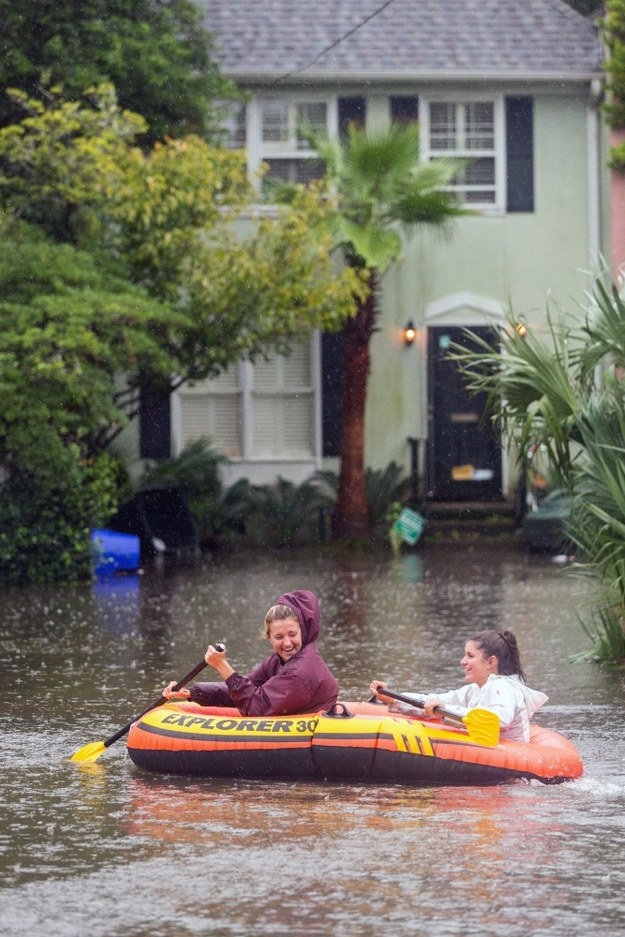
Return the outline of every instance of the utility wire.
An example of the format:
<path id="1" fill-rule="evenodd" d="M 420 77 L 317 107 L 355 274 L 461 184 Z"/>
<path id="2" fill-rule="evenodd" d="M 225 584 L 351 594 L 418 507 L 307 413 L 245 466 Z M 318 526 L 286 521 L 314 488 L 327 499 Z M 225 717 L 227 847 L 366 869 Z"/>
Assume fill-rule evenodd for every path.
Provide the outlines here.
<path id="1" fill-rule="evenodd" d="M 325 55 L 348 38 L 353 35 L 367 23 L 377 16 L 394 2 L 394 0 L 387 0 L 382 5 L 361 21 L 361 22 L 327 46 L 313 59 L 306 64 L 299 68 L 282 76 L 278 81 L 282 81 L 286 79 L 300 74 L 315 64 Z"/>

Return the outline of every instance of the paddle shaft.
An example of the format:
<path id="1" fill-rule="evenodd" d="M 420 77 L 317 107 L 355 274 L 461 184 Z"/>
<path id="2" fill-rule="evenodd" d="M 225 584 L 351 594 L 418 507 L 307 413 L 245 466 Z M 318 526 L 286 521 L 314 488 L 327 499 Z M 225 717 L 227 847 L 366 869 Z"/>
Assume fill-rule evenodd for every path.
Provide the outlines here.
<path id="1" fill-rule="evenodd" d="M 153 709 L 168 701 L 162 694 L 156 701 L 135 717 L 127 724 L 103 742 L 104 748 L 107 748 L 128 733 L 133 723 L 141 718 Z M 202 660 L 188 673 L 179 680 L 172 689 L 177 692 L 186 685 L 206 667 L 206 661 Z M 218 651 L 224 651 L 226 647 L 222 644 L 216 644 L 215 647 Z"/>
<path id="2" fill-rule="evenodd" d="M 385 687 L 378 687 L 378 693 L 388 696 L 396 700 L 418 708 L 425 709 L 425 702 L 400 694 Z M 443 718 L 452 721 L 461 726 L 465 727 L 462 716 L 456 713 L 454 713 L 440 707 L 435 707 L 434 712 L 438 714 Z"/>

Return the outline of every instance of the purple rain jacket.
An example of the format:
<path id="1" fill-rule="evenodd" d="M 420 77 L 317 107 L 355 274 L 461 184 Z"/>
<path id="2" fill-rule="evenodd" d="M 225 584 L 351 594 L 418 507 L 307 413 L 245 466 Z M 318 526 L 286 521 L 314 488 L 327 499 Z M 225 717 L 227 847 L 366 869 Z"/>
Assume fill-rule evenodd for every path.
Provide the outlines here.
<path id="1" fill-rule="evenodd" d="M 281 595 L 274 604 L 291 606 L 301 624 L 302 649 L 286 663 L 274 652 L 248 674 L 232 673 L 224 683 L 197 683 L 190 688 L 191 700 L 205 706 L 235 706 L 244 715 L 290 715 L 330 709 L 338 699 L 339 685 L 318 651 L 316 643 L 320 628 L 320 611 L 316 596 L 306 589 Z"/>

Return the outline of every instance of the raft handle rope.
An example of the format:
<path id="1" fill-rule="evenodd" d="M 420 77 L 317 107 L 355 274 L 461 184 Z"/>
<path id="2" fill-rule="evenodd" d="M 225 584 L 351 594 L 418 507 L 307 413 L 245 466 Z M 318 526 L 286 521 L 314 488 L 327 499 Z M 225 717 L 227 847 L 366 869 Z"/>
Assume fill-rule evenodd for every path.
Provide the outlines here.
<path id="1" fill-rule="evenodd" d="M 324 715 L 331 718 L 338 718 L 345 719 L 354 717 L 353 713 L 349 711 L 346 705 L 340 702 L 338 702 L 333 705 L 331 709 L 325 712 Z"/>

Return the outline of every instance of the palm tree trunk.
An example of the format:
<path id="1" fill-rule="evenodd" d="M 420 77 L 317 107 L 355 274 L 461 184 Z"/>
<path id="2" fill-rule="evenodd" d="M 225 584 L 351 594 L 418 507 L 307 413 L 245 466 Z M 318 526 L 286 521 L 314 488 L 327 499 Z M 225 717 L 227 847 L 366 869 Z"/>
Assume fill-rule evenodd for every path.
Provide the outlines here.
<path id="1" fill-rule="evenodd" d="M 370 361 L 369 347 L 377 315 L 375 280 L 372 275 L 369 296 L 361 305 L 355 317 L 348 321 L 343 330 L 344 343 L 343 362 L 343 382 L 340 466 L 337 500 L 333 517 L 333 535 L 340 540 L 365 539 L 371 535 L 367 501 L 364 458 L 365 428 L 365 414 Z"/>

